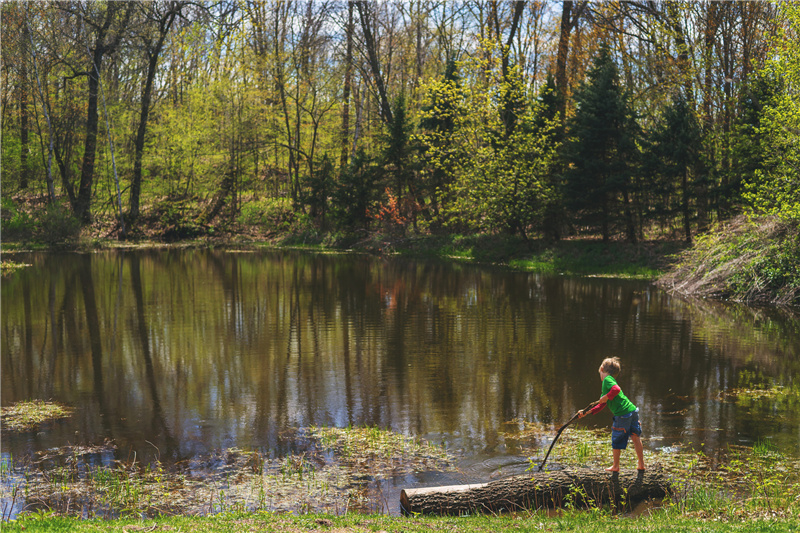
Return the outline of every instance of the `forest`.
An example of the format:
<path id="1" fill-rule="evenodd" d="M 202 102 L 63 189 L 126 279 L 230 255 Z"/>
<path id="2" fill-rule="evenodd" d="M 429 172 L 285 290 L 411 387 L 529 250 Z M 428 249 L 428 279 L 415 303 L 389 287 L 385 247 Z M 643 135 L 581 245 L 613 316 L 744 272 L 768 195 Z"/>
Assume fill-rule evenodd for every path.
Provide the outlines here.
<path id="1" fill-rule="evenodd" d="M 65 241 L 91 228 L 113 238 L 185 239 L 233 229 L 264 234 L 347 235 L 373 231 L 396 236 L 432 234 L 504 234 L 548 242 L 583 236 L 634 243 L 661 237 L 688 242 L 737 217 L 768 217 L 782 239 L 790 232 L 789 266 L 799 254 L 797 222 L 800 217 L 800 37 L 800 6 L 792 2 L 740 1 L 409 1 L 163 0 L 143 2 L 2 2 L 2 240 Z"/>

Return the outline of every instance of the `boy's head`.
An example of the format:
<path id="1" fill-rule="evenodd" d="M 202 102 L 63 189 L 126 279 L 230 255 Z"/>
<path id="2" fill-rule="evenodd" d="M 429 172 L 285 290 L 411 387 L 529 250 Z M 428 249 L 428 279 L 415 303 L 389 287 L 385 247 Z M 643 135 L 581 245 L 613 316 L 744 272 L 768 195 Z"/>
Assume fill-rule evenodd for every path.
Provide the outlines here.
<path id="1" fill-rule="evenodd" d="M 620 361 L 618 357 L 611 357 L 603 360 L 600 366 L 599 371 L 604 373 L 608 375 L 617 376 L 621 369 Z"/>

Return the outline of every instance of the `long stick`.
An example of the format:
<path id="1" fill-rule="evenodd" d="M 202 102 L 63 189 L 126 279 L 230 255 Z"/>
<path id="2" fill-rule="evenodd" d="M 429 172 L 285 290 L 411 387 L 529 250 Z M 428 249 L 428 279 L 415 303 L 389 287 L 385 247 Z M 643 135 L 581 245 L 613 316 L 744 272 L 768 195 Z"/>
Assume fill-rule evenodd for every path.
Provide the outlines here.
<path id="1" fill-rule="evenodd" d="M 559 438 L 564 429 L 566 429 L 579 415 L 583 411 L 587 411 L 598 404 L 598 401 L 594 401 L 582 410 L 575 413 L 569 421 L 559 428 L 554 439 L 553 440 L 544 459 L 538 469 L 538 471 L 542 471 L 545 464 L 556 442 Z"/>

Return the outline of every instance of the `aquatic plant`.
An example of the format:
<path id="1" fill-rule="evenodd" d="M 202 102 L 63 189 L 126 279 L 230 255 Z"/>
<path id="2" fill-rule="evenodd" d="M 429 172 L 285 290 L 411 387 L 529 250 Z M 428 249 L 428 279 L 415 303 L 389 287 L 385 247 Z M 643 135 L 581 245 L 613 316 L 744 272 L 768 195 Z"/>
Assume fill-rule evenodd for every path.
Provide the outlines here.
<path id="1" fill-rule="evenodd" d="M 4 428 L 12 431 L 26 431 L 34 429 L 42 423 L 68 417 L 72 414 L 72 409 L 63 405 L 53 402 L 48 402 L 40 400 L 21 401 L 9 407 L 4 407 L 0 410 L 2 422 Z"/>

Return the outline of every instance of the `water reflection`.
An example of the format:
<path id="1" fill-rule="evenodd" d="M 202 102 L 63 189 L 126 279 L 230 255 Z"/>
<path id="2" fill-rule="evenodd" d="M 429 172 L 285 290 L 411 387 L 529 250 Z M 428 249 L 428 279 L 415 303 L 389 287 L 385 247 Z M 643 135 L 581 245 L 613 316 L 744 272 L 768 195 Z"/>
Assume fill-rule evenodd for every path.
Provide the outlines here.
<path id="1" fill-rule="evenodd" d="M 771 437 L 785 451 L 799 453 L 800 407 L 794 402 L 746 405 L 726 400 L 719 394 L 746 381 L 762 380 L 790 386 L 800 375 L 800 319 L 789 312 L 680 299 L 642 282 L 553 277 L 452 263 L 291 252 L 240 253 L 215 250 L 152 250 L 88 254 L 32 254 L 16 258 L 34 265 L 2 281 L 2 406 L 30 398 L 52 399 L 77 407 L 74 416 L 33 433 L 3 435 L 3 451 L 18 456 L 48 448 L 114 439 L 120 455 L 180 460 L 225 447 L 256 448 L 276 457 L 294 449 L 293 429 L 313 425 L 375 425 L 444 442 L 472 457 L 512 456 L 517 451 L 500 436 L 514 418 L 556 424 L 599 395 L 598 364 L 603 357 L 619 354 L 625 367 L 619 382 L 640 409 L 650 448 L 682 441 L 703 442 L 709 448 Z M 605 425 L 603 416 L 585 422 Z"/>

